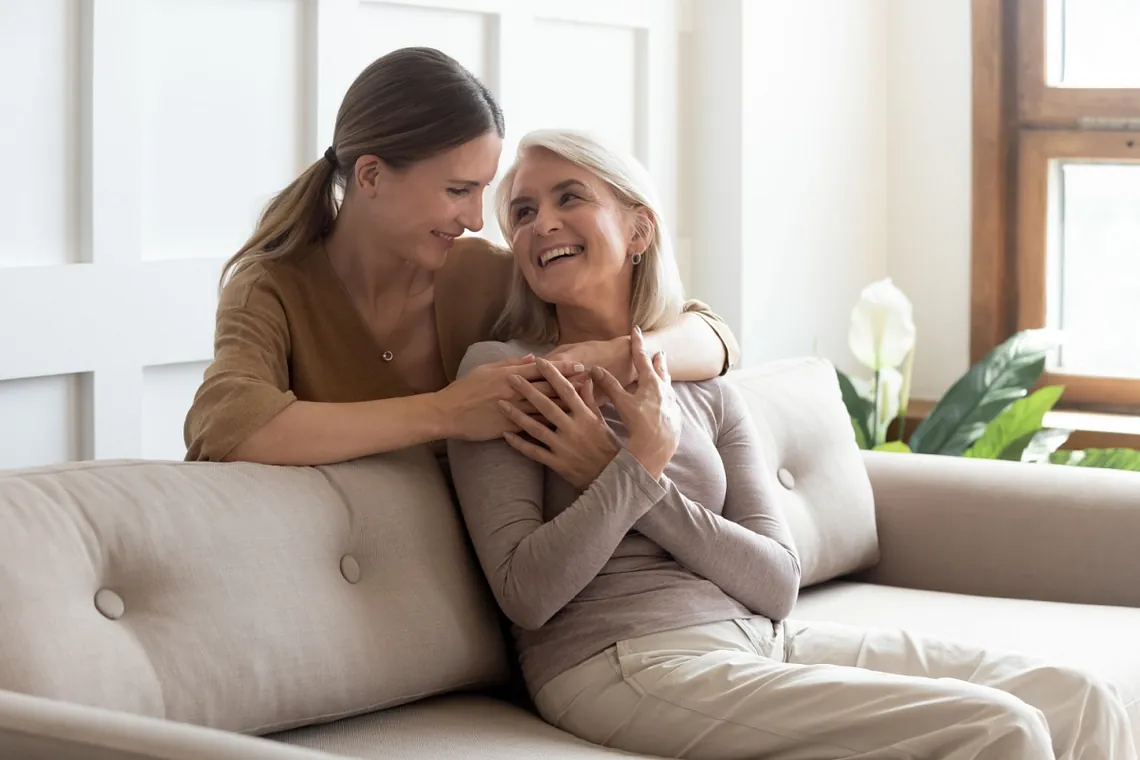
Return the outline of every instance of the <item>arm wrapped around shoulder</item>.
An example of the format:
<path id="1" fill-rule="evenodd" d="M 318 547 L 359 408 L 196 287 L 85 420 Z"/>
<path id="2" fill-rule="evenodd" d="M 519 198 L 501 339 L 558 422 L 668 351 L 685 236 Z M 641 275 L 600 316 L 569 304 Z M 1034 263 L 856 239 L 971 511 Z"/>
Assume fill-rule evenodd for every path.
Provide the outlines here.
<path id="1" fill-rule="evenodd" d="M 860 575 L 860 579 L 883 584 L 979 595 L 1140 607 L 1140 476 L 1133 472 L 919 454 L 863 452 L 875 498 L 881 557 L 880 564 Z"/>
<path id="2" fill-rule="evenodd" d="M 740 349 L 738 341 L 726 321 L 705 303 L 695 299 L 690 299 L 685 302 L 683 309 L 684 313 L 693 313 L 704 319 L 716 334 L 723 346 L 724 352 L 724 363 L 719 374 L 723 375 L 738 365 L 740 356 Z"/>

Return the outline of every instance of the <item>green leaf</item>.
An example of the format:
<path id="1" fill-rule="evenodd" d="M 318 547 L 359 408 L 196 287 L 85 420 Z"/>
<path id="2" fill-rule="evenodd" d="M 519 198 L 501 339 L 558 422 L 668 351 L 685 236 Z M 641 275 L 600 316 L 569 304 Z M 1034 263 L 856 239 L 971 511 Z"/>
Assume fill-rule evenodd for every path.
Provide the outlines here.
<path id="1" fill-rule="evenodd" d="M 1064 390 L 1064 386 L 1046 386 L 1027 396 L 1015 401 L 995 417 L 985 428 L 980 438 L 964 452 L 964 457 L 991 459 L 1000 458 L 1004 451 L 1017 440 L 1032 435 L 1042 428 L 1045 414 L 1056 404 Z M 1030 441 L 1026 438 L 1026 445 Z"/>
<path id="2" fill-rule="evenodd" d="M 1044 369 L 1046 354 L 1057 345 L 1053 332 L 1044 328 L 1019 332 L 995 348 L 956 382 L 915 430 L 910 439 L 910 447 L 916 452 L 959 456 L 984 434 L 987 425 L 1014 401 L 1022 397 L 1037 381 Z"/>
<path id="3" fill-rule="evenodd" d="M 859 395 L 849 377 L 837 368 L 836 372 L 844 403 L 857 431 L 857 439 L 862 441 L 860 448 L 867 448 L 867 442 L 871 440 L 870 426 L 873 410 L 871 402 Z"/>
<path id="4" fill-rule="evenodd" d="M 1140 451 L 1126 448 L 1111 448 L 1107 449 L 1090 449 L 1070 451 L 1059 451 L 1050 456 L 1050 463 L 1072 466 L 1090 467 L 1136 471 L 1140 472 Z"/>
<path id="5" fill-rule="evenodd" d="M 899 441 L 889 441 L 874 447 L 874 451 L 884 451 L 902 453 L 910 453 L 911 451 L 910 447 L 905 442 Z"/>
<path id="6" fill-rule="evenodd" d="M 1037 463 L 1045 461 L 1067 441 L 1073 431 L 1060 429 L 1045 428 L 1025 435 L 1016 440 L 1003 450 L 998 458 L 1004 460 Z"/>
<path id="7" fill-rule="evenodd" d="M 857 445 L 859 449 L 864 450 L 868 449 L 869 447 L 862 428 L 858 422 L 853 416 L 851 421 L 855 436 Z"/>

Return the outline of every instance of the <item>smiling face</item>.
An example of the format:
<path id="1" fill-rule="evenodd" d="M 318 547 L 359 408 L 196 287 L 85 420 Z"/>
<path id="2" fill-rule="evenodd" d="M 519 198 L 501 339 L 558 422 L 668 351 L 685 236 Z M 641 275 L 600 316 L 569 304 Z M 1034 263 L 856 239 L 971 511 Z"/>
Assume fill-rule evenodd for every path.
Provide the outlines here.
<path id="1" fill-rule="evenodd" d="M 372 156 L 364 156 L 357 162 L 352 191 L 362 207 L 370 232 L 386 251 L 419 266 L 435 271 L 442 266 L 454 239 L 468 230 L 478 232 L 483 226 L 483 194 L 496 173 L 502 146 L 502 140 L 492 132 L 401 170 L 394 170 Z"/>
<path id="2" fill-rule="evenodd" d="M 510 241 L 519 268 L 536 295 L 546 303 L 595 311 L 611 310 L 615 305 L 628 309 L 632 286 L 633 254 L 644 250 L 647 243 L 641 212 L 623 205 L 609 185 L 595 174 L 545 149 L 537 148 L 529 151 L 519 162 L 510 193 L 511 202 L 509 211 Z"/>

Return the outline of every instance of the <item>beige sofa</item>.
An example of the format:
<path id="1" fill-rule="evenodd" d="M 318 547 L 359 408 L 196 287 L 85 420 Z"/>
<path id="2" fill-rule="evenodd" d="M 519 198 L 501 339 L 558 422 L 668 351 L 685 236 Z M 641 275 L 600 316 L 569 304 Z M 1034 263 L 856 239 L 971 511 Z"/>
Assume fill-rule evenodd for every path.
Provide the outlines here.
<path id="1" fill-rule="evenodd" d="M 0 757 L 72 760 L 399 758 L 599 758 L 625 755 L 588 744 L 543 723 L 518 696 L 508 641 L 442 474 L 426 448 L 391 455 L 322 468 L 144 462 L 94 462 L 0 473 Z M 795 617 L 895 626 L 1033 652 L 1091 668 L 1117 685 L 1140 724 L 1140 477 L 1132 473 L 857 451 L 829 364 L 809 359 L 775 363 L 731 375 L 747 395 L 764 442 L 764 456 L 803 555 L 805 581 Z"/>

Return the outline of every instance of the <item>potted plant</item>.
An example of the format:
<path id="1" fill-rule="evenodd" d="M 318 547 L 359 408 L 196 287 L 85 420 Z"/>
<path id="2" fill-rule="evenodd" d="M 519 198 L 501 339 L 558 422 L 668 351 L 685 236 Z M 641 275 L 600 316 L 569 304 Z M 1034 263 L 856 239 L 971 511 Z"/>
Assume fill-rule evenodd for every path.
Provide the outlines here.
<path id="1" fill-rule="evenodd" d="M 1065 388 L 1058 385 L 1037 386 L 1049 355 L 1059 344 L 1059 335 L 1053 330 L 1035 329 L 1020 331 L 992 350 L 958 379 L 906 438 L 906 421 L 917 340 L 911 301 L 887 277 L 865 287 L 852 311 L 848 342 L 856 360 L 870 371 L 869 377 L 852 377 L 837 369 L 838 382 L 860 448 L 868 449 L 1123 469 L 1140 471 L 1140 452 L 1130 449 L 1060 450 L 1072 431 L 1045 427 L 1044 418 L 1059 400 Z M 888 431 L 897 419 L 895 439 L 887 440 Z"/>

